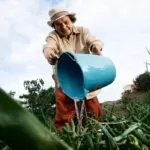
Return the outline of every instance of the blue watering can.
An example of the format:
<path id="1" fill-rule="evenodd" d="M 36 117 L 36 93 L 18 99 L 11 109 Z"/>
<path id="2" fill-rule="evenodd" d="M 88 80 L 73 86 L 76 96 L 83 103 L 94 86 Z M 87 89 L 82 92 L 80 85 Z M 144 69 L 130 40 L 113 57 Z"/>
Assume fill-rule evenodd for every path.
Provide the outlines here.
<path id="1" fill-rule="evenodd" d="M 93 91 L 104 87 L 112 83 L 114 80 L 116 76 L 116 70 L 114 65 L 112 61 L 109 59 L 105 57 L 100 55 L 82 54 L 76 54 L 68 52 L 63 52 L 60 56 L 57 63 L 57 71 L 58 79 L 60 86 L 60 87 L 65 94 L 72 99 L 78 99 L 83 100 L 85 99 L 87 94 Z"/>

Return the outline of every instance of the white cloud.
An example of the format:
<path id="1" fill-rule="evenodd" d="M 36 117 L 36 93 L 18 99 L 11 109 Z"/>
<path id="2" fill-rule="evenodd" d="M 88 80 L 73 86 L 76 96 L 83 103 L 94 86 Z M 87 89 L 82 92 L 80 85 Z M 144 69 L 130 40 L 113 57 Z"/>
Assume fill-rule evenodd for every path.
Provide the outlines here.
<path id="1" fill-rule="evenodd" d="M 86 26 L 90 28 L 92 33 L 96 35 L 100 39 L 104 42 L 104 50 L 103 54 L 113 60 L 116 66 L 117 72 L 116 80 L 110 85 L 104 88 L 99 96 L 102 101 L 118 99 L 122 91 L 122 87 L 126 84 L 132 83 L 133 80 L 136 76 L 145 71 L 145 66 L 144 62 L 149 59 L 149 55 L 146 53 L 145 46 L 148 46 L 150 43 L 150 2 L 147 0 L 142 1 L 138 0 L 129 1 L 131 0 L 122 1 L 116 0 L 112 1 L 108 0 L 103 0 L 99 1 L 97 0 L 93 1 L 87 0 L 77 0 L 72 3 L 71 10 L 77 11 L 78 22 L 76 23 Z"/>
<path id="2" fill-rule="evenodd" d="M 46 36 L 51 29 L 47 25 L 46 23 L 49 18 L 48 13 L 49 9 L 55 6 L 62 6 L 77 14 L 77 20 L 76 25 L 81 25 L 90 28 L 91 32 L 99 39 L 103 41 L 105 45 L 103 55 L 108 57 L 113 60 L 116 66 L 117 72 L 116 80 L 110 85 L 103 89 L 99 96 L 102 101 L 118 99 L 122 91 L 122 87 L 126 84 L 132 83 L 133 80 L 136 76 L 145 71 L 145 61 L 150 60 L 145 48 L 146 46 L 150 48 L 150 4 L 149 0 L 121 0 L 123 1 L 116 0 L 110 1 L 112 0 L 62 0 L 58 1 L 50 0 L 52 1 L 28 0 L 4 0 L 0 2 L 0 38 L 1 42 L 0 45 L 1 53 L 0 59 L 2 60 L 0 68 L 0 82 L 2 87 L 7 90 L 14 90 L 19 93 L 23 92 L 23 80 L 42 78 L 46 81 L 46 87 L 54 84 L 51 78 L 52 69 L 51 68 L 46 61 L 42 53 L 42 46 Z M 20 71 L 16 71 L 17 67 Z"/>
<path id="3" fill-rule="evenodd" d="M 1 72 L 0 77 L 0 81 L 1 85 L 4 89 L 8 91 L 12 90 L 17 91 L 18 95 L 24 92 L 23 84 L 23 80 L 29 80 L 33 79 L 42 78 L 47 81 L 46 85 L 49 86 L 53 84 L 50 73 L 51 69 L 44 58 L 42 51 L 42 46 L 48 31 L 48 27 L 46 26 L 47 16 L 47 10 L 43 9 L 49 6 L 45 6 L 41 11 L 40 1 L 34 0 L 33 1 L 27 0 L 6 0 L 0 2 L 0 18 L 1 16 L 0 25 L 1 26 L 0 31 L 1 35 L 0 36 L 1 42 L 0 46 L 1 50 L 1 58 L 3 58 L 0 69 Z M 22 72 L 19 71 L 22 66 Z M 15 75 L 13 70 L 16 70 Z"/>

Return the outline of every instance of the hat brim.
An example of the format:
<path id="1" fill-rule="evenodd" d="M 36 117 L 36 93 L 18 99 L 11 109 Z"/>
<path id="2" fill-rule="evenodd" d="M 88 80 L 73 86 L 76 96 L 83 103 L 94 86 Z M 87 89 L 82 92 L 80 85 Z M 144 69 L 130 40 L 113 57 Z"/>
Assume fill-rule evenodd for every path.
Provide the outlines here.
<path id="1" fill-rule="evenodd" d="M 48 25 L 52 27 L 52 26 L 54 22 L 55 21 L 65 16 L 75 16 L 77 14 L 75 13 L 70 13 L 63 15 L 54 20 L 48 21 L 47 22 Z"/>

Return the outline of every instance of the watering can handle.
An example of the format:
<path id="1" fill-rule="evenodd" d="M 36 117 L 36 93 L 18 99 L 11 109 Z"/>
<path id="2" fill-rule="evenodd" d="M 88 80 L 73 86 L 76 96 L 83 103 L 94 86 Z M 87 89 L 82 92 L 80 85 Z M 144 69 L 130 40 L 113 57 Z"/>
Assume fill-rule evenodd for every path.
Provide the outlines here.
<path id="1" fill-rule="evenodd" d="M 56 66 L 52 65 L 53 75 L 55 72 L 55 67 Z"/>
<path id="2" fill-rule="evenodd" d="M 68 58 L 69 56 L 72 61 L 76 61 L 75 57 L 69 52 L 68 53 L 66 52 L 68 56 Z"/>

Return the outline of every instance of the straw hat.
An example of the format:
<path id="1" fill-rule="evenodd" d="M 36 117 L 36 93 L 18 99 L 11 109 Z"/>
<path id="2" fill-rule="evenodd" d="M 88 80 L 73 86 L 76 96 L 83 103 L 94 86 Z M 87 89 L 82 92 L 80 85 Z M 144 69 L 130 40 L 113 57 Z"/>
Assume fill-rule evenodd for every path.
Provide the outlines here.
<path id="1" fill-rule="evenodd" d="M 56 21 L 57 19 L 61 19 L 59 18 L 66 16 L 75 17 L 76 14 L 75 13 L 71 13 L 66 10 L 62 8 L 55 8 L 53 9 L 52 9 L 49 11 L 50 21 L 47 22 L 48 25 L 52 27 L 55 20 Z M 74 23 L 75 21 L 77 19 L 74 19 Z"/>

